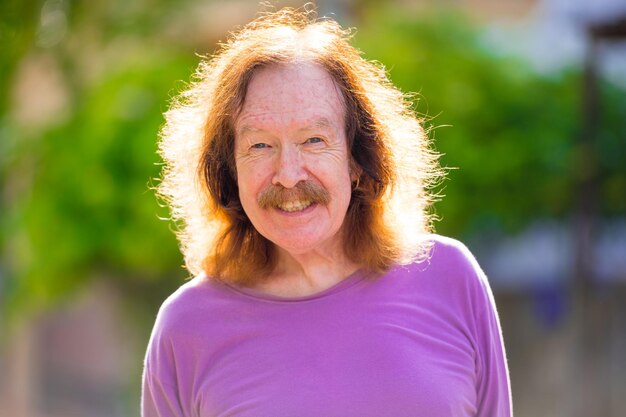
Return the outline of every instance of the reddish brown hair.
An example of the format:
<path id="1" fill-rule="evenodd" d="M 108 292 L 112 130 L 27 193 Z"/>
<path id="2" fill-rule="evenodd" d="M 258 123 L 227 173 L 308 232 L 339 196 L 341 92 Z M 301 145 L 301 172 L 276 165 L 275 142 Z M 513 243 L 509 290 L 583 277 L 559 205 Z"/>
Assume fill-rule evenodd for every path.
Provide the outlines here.
<path id="1" fill-rule="evenodd" d="M 179 236 L 188 267 L 192 273 L 206 272 L 210 276 L 244 285 L 250 285 L 269 275 L 275 266 L 276 256 L 273 244 L 257 232 L 244 212 L 239 199 L 234 156 L 234 122 L 243 105 L 249 82 L 258 68 L 274 65 L 285 65 L 300 62 L 314 62 L 327 70 L 343 95 L 345 110 L 345 126 L 353 171 L 358 176 L 343 227 L 345 256 L 371 272 L 382 273 L 395 263 L 409 262 L 424 256 L 427 248 L 423 237 L 431 225 L 426 210 L 431 200 L 426 187 L 440 175 L 436 154 L 430 150 L 427 138 L 404 96 L 391 85 L 383 69 L 363 59 L 358 51 L 348 43 L 350 34 L 330 19 L 317 20 L 313 11 L 286 9 L 259 17 L 232 36 L 211 59 L 202 62 L 197 73 L 197 81 L 176 100 L 166 115 L 166 123 L 161 136 L 160 150 L 166 164 L 159 192 L 171 203 L 173 218 L 183 221 Z"/>

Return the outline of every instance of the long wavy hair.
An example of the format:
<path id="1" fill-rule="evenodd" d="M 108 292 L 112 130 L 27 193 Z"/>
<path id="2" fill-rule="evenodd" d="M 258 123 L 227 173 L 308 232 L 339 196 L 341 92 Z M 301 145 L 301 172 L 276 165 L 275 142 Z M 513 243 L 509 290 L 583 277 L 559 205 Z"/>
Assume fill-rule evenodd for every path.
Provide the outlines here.
<path id="1" fill-rule="evenodd" d="M 299 62 L 314 62 L 328 72 L 342 93 L 345 107 L 345 127 L 353 172 L 361 173 L 355 183 L 343 227 L 343 247 L 346 257 L 372 273 L 382 273 L 394 264 L 403 264 L 423 260 L 427 255 L 430 243 L 423 237 L 431 231 L 432 223 L 429 207 L 433 200 L 431 186 L 443 175 L 438 163 L 438 154 L 431 149 L 429 140 L 407 97 L 391 84 L 382 66 L 363 59 L 359 51 L 349 44 L 351 33 L 329 19 L 318 19 L 314 10 L 285 8 L 261 16 L 230 36 L 213 56 L 202 60 L 189 87 L 175 98 L 165 116 L 166 122 L 160 134 L 159 150 L 164 162 L 158 193 L 169 203 L 187 268 L 193 275 L 203 272 L 212 277 L 241 285 L 252 285 L 267 277 L 276 266 L 276 252 L 273 244 L 256 231 L 243 209 L 239 198 L 234 153 L 234 123 L 243 105 L 248 85 L 256 70 L 272 65 L 286 65 Z"/>

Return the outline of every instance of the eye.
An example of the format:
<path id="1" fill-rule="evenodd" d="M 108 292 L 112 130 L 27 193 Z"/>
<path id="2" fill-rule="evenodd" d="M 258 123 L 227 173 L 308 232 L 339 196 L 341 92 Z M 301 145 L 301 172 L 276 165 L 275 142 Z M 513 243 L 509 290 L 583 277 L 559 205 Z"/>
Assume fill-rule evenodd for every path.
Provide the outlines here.
<path id="1" fill-rule="evenodd" d="M 251 146 L 251 149 L 263 149 L 269 147 L 269 145 L 265 143 L 256 143 Z"/>
<path id="2" fill-rule="evenodd" d="M 305 143 L 309 143 L 313 144 L 314 143 L 320 143 L 324 140 L 319 137 L 311 137 L 306 140 Z"/>

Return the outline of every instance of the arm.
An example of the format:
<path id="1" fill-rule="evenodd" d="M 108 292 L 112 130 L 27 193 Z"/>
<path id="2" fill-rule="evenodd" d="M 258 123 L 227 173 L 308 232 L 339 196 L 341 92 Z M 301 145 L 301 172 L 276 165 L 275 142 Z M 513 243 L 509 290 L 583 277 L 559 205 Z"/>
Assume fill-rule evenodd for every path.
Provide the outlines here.
<path id="1" fill-rule="evenodd" d="M 141 405 L 141 417 L 181 417 L 185 416 L 180 404 L 176 387 L 172 384 L 161 379 L 152 374 L 149 368 L 145 367 L 143 375 Z"/>
<path id="2" fill-rule="evenodd" d="M 484 314 L 480 316 L 479 331 L 479 373 L 477 377 L 477 396 L 478 400 L 477 417 L 508 417 L 512 416 L 510 387 L 508 370 L 499 322 L 492 296 L 485 307 Z"/>
<path id="3" fill-rule="evenodd" d="M 468 257 L 475 277 L 474 281 L 476 285 L 472 292 L 473 303 L 475 315 L 475 340 L 477 353 L 476 362 L 476 369 L 477 417 L 512 417 L 512 409 L 509 376 L 501 330 L 494 299 L 488 280 L 472 255 L 468 252 Z"/>
<path id="4" fill-rule="evenodd" d="M 187 353 L 179 347 L 184 344 L 180 339 L 180 334 L 176 331 L 178 324 L 174 308 L 171 303 L 166 302 L 160 310 L 155 323 L 146 352 L 142 382 L 141 417 L 191 417 L 189 396 L 184 383 L 190 379 L 181 376 L 181 367 L 188 359 Z"/>

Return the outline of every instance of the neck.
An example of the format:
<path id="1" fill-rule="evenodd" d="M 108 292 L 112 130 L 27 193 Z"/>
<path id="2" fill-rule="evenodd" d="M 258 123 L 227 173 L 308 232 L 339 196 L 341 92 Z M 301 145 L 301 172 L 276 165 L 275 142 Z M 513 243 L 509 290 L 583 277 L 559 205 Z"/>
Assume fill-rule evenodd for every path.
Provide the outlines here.
<path id="1" fill-rule="evenodd" d="M 315 250 L 300 254 L 294 254 L 278 247 L 278 261 L 277 266 L 267 279 L 260 283 L 256 288 L 261 291 L 271 294 L 288 297 L 308 296 L 322 291 L 335 285 L 356 271 L 360 267 L 348 259 L 340 248 L 331 248 L 327 250 Z"/>

